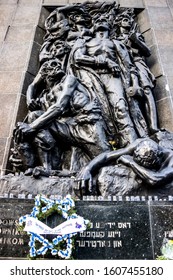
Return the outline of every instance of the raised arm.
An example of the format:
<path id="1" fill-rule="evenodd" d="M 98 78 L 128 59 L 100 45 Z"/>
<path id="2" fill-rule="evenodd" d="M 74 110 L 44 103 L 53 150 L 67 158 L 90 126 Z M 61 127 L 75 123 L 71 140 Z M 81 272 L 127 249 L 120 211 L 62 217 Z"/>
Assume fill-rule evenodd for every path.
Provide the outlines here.
<path id="1" fill-rule="evenodd" d="M 43 114 L 32 123 L 30 125 L 31 128 L 35 130 L 37 130 L 43 128 L 53 121 L 53 120 L 61 115 L 67 107 L 69 103 L 70 98 L 77 85 L 77 80 L 74 76 L 68 75 L 65 80 L 62 86 L 63 86 L 63 90 L 62 91 L 58 93 L 58 97 L 57 102 L 53 105 Z M 59 89 L 59 85 L 58 85 L 51 90 L 55 91 L 58 91 Z"/>
<path id="2" fill-rule="evenodd" d="M 43 81 L 43 79 L 40 72 L 38 72 L 38 73 L 31 84 L 28 87 L 26 94 L 26 99 L 27 105 L 29 110 L 33 111 L 33 110 L 37 109 L 38 105 L 36 101 L 37 95 L 37 88 L 39 84 Z"/>
<path id="3" fill-rule="evenodd" d="M 23 142 L 27 137 L 27 139 L 36 133 L 39 129 L 43 129 L 50 125 L 53 120 L 58 117 L 61 116 L 62 112 L 67 108 L 70 100 L 70 98 L 77 85 L 77 80 L 74 76 L 68 75 L 70 76 L 67 76 L 65 81 L 63 85 L 63 90 L 59 93 L 59 97 L 57 102 L 53 105 L 44 113 L 33 122 L 30 124 L 25 123 L 21 123 L 21 122 L 17 123 L 16 128 L 14 134 L 15 141 L 18 143 Z M 55 86 L 53 90 L 59 90 L 58 85 L 57 88 Z"/>

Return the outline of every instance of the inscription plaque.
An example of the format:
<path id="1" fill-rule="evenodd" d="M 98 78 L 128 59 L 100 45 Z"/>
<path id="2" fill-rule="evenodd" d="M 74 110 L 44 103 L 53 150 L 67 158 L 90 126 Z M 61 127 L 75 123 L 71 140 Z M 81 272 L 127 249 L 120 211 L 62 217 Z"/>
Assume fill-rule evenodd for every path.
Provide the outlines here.
<path id="1" fill-rule="evenodd" d="M 75 259 L 154 259 L 161 254 L 160 250 L 164 237 L 170 238 L 173 237 L 173 201 L 100 201 L 76 201 L 76 206 L 77 214 L 82 216 L 86 219 L 90 219 L 91 227 L 85 231 L 77 235 L 75 242 L 75 249 L 73 255 Z M 16 199 L 0 198 L 0 258 L 3 259 L 11 258 L 15 259 L 20 258 L 27 258 L 29 251 L 28 243 L 29 237 L 25 234 L 18 233 L 16 225 L 20 216 L 30 213 L 34 205 L 34 199 Z M 45 221 L 49 226 L 54 227 L 60 222 L 58 217 L 56 218 L 54 214 L 51 221 L 51 217 Z"/>
<path id="2" fill-rule="evenodd" d="M 80 234 L 76 241 L 76 258 L 85 259 L 147 259 L 152 259 L 152 248 L 148 206 L 147 202 L 116 202 L 107 201 L 103 202 L 87 202 L 87 206 L 84 202 L 78 202 L 77 208 L 81 215 L 91 220 L 91 228 L 88 230 Z"/>

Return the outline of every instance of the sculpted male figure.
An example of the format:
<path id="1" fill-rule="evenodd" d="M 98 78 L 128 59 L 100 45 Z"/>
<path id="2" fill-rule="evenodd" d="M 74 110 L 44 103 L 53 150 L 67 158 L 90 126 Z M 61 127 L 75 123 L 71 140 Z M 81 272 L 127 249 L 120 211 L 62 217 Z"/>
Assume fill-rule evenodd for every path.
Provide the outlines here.
<path id="1" fill-rule="evenodd" d="M 51 157 L 47 164 L 45 164 L 45 160 L 48 150 L 44 149 L 47 145 L 47 133 L 48 131 L 51 140 L 48 140 L 55 146 L 61 147 L 66 145 L 70 147 L 73 146 L 80 147 L 89 159 L 91 159 L 102 152 L 110 150 L 109 144 L 107 141 L 105 131 L 105 124 L 103 120 L 101 111 L 96 96 L 90 96 L 87 90 L 80 82 L 77 78 L 71 75 L 62 74 L 61 64 L 60 64 L 55 67 L 59 67 L 60 78 L 60 82 L 57 84 L 50 90 L 49 95 L 54 98 L 54 103 L 36 119 L 29 123 L 19 123 L 15 131 L 15 138 L 18 143 L 31 141 L 36 146 L 42 149 L 42 152 L 45 152 L 45 156 L 41 157 L 41 165 L 47 172 L 50 176 L 52 168 Z"/>
<path id="2" fill-rule="evenodd" d="M 126 146 L 137 138 L 136 132 L 130 116 L 125 94 L 125 89 L 128 89 L 133 81 L 134 68 L 131 63 L 128 53 L 124 45 L 117 41 L 109 39 L 109 24 L 104 20 L 102 19 L 95 24 L 95 38 L 85 39 L 76 42 L 76 48 L 73 53 L 73 59 L 71 64 L 82 68 L 78 72 L 78 76 L 85 81 L 89 89 L 94 88 L 98 96 L 99 94 L 99 87 L 98 83 L 100 83 L 100 87 L 104 88 L 104 91 L 109 104 L 109 111 L 111 111 L 112 121 L 116 127 L 116 131 L 120 134 L 120 147 Z M 96 83 L 94 79 L 100 82 Z"/>
<path id="3" fill-rule="evenodd" d="M 150 50 L 147 46 L 141 33 L 136 30 L 136 25 L 133 18 L 126 12 L 117 17 L 117 20 L 119 28 L 119 32 L 117 39 L 122 41 L 126 46 L 132 58 L 134 64 L 138 72 L 139 82 L 140 85 L 143 90 L 142 100 L 144 100 L 144 104 L 142 104 L 144 108 L 144 113 L 149 129 L 151 135 L 158 131 L 157 116 L 157 112 L 153 95 L 153 89 L 155 85 L 155 78 L 147 66 L 145 62 L 145 57 L 149 57 L 151 55 Z"/>
<path id="4" fill-rule="evenodd" d="M 97 171 L 102 167 L 108 165 L 112 164 L 121 163 L 129 167 L 145 182 L 152 187 L 156 187 L 162 184 L 170 182 L 173 178 L 173 151 L 169 149 L 164 148 L 160 146 L 155 142 L 149 138 L 144 139 L 138 139 L 128 146 L 128 147 L 107 153 L 103 153 L 98 156 L 93 160 L 81 171 L 76 180 L 79 182 L 80 187 L 85 189 L 89 188 L 91 192 L 93 184 L 92 179 L 92 174 Z"/>

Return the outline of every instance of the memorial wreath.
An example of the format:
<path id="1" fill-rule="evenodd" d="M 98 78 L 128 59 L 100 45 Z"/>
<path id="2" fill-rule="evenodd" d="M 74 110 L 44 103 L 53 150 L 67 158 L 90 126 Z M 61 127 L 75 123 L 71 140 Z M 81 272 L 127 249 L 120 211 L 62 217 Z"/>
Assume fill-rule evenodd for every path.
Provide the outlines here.
<path id="1" fill-rule="evenodd" d="M 89 221 L 80 216 L 76 214 L 75 203 L 71 196 L 67 196 L 63 199 L 49 199 L 42 195 L 37 195 L 35 198 L 35 204 L 33 208 L 31 213 L 23 216 L 19 218 L 19 230 L 25 231 L 29 234 L 30 238 L 29 243 L 30 250 L 29 251 L 29 256 L 31 259 L 35 259 L 39 256 L 44 256 L 49 253 L 57 258 L 63 259 L 67 259 L 71 258 L 74 247 L 74 237 L 77 233 L 85 230 L 89 225 Z M 42 221 L 49 217 L 55 213 L 61 217 L 65 219 L 65 221 L 54 228 L 53 229 L 44 223 Z M 52 238 L 49 237 L 52 236 Z M 41 246 L 38 245 L 41 244 Z"/>

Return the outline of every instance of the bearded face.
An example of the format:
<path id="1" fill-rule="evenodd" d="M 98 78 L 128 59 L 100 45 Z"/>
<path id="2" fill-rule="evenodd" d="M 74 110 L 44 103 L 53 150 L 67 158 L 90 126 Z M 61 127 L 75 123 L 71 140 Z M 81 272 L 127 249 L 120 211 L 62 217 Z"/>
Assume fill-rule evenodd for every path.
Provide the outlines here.
<path id="1" fill-rule="evenodd" d="M 59 80 L 63 77 L 65 73 L 62 69 L 62 67 L 60 61 L 57 59 L 53 59 L 48 61 L 43 64 L 41 70 L 41 74 L 46 80 L 51 81 L 55 81 Z"/>

